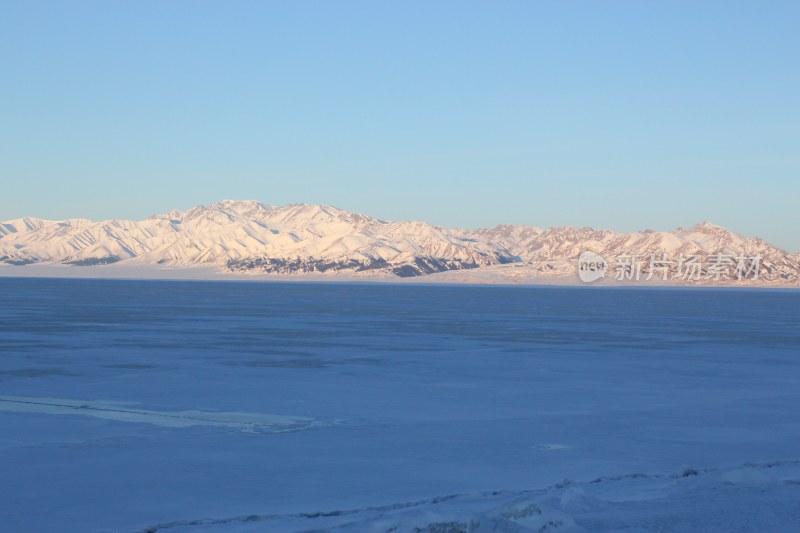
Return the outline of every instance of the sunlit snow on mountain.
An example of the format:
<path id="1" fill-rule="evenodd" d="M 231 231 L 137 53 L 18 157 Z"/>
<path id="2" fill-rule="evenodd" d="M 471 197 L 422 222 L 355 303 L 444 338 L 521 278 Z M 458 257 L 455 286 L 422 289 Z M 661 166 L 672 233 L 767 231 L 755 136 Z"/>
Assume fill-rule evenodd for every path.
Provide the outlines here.
<path id="1" fill-rule="evenodd" d="M 270 206 L 257 201 L 223 201 L 210 205 L 156 215 L 142 221 L 110 220 L 96 222 L 85 219 L 52 221 L 29 217 L 0 223 L 0 262 L 7 265 L 58 264 L 84 267 L 117 263 L 142 266 L 213 267 L 221 272 L 294 274 L 335 273 L 362 276 L 414 277 L 443 272 L 481 269 L 509 278 L 508 272 L 525 272 L 532 276 L 566 276 L 574 273 L 577 257 L 586 249 L 610 258 L 633 254 L 643 258 L 661 254 L 709 257 L 716 254 L 759 256 L 761 260 L 760 282 L 792 284 L 800 280 L 800 255 L 789 253 L 758 238 L 748 238 L 708 222 L 668 232 L 646 231 L 627 233 L 563 226 L 546 229 L 521 225 L 499 225 L 493 228 L 472 230 L 440 227 L 419 221 L 399 222 L 371 217 L 325 205 Z M 457 275 L 447 281 L 460 281 Z"/>

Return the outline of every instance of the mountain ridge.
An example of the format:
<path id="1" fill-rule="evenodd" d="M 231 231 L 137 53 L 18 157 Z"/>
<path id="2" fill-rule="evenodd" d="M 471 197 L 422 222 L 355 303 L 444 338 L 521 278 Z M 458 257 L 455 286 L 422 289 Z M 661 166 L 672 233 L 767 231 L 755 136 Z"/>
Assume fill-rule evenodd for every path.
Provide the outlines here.
<path id="1" fill-rule="evenodd" d="M 549 228 L 502 224 L 489 228 L 469 229 L 449 228 L 418 221 L 397 221 L 373 217 L 323 204 L 270 205 L 254 200 L 223 200 L 213 204 L 156 214 L 139 221 L 114 219 L 99 221 L 77 218 L 55 221 L 26 217 L 0 222 L 0 264 L 23 266 L 36 263 L 87 266 L 126 262 L 177 267 L 214 266 L 225 272 L 298 274 L 320 272 L 383 273 L 406 278 L 453 270 L 468 270 L 512 264 L 528 268 L 535 274 L 563 276 L 575 273 L 579 253 L 591 250 L 615 263 L 614 258 L 635 255 L 644 261 L 657 255 L 680 257 L 697 256 L 707 260 L 716 255 L 759 257 L 763 283 L 795 283 L 800 277 L 800 254 L 790 253 L 759 238 L 746 237 L 708 221 L 670 231 L 647 230 L 625 233 L 587 227 L 558 226 Z"/>

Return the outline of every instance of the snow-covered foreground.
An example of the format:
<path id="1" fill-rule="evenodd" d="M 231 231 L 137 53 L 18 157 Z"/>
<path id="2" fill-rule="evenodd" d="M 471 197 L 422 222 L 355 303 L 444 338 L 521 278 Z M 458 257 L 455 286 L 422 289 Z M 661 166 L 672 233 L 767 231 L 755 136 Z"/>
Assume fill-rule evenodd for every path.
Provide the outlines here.
<path id="1" fill-rule="evenodd" d="M 586 482 L 567 480 L 539 490 L 507 491 L 446 495 L 426 499 L 365 508 L 289 514 L 252 515 L 207 519 L 180 520 L 151 526 L 145 531 L 202 532 L 246 531 L 255 532 L 281 530 L 291 531 L 392 532 L 544 532 L 624 531 L 628 533 L 654 531 L 760 531 L 796 531 L 800 518 L 800 461 L 777 461 L 772 463 L 750 464 L 726 471 L 685 469 L 671 474 L 653 474 L 637 473 L 599 478 Z"/>
<path id="2" fill-rule="evenodd" d="M 4 279 L 0 281 L 0 530 L 5 531 L 469 531 L 796 531 L 800 518 L 800 297 L 795 291 L 750 290 L 462 287 L 387 285 Z"/>

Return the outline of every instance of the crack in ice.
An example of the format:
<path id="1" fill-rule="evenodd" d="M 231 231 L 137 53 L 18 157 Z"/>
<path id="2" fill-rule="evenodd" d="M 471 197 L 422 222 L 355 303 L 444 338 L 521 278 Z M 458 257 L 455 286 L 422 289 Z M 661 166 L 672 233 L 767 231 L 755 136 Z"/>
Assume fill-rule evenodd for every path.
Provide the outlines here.
<path id="1" fill-rule="evenodd" d="M 168 427 L 212 426 L 232 428 L 247 432 L 258 433 L 278 433 L 296 431 L 327 425 L 313 418 L 276 415 L 257 413 L 227 412 L 216 412 L 195 410 L 175 411 L 158 411 L 138 409 L 126 409 L 116 402 L 86 401 L 55 398 L 40 398 L 5 396 L 0 396 L 0 411 L 57 415 L 80 415 L 131 423 L 146 423 Z"/>

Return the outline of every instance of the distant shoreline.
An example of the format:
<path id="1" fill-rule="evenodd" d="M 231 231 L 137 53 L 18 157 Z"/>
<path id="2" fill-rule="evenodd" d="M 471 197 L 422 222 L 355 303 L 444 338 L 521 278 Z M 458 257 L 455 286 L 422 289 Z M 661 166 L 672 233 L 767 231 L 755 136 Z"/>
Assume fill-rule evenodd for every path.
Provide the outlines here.
<path id="1" fill-rule="evenodd" d="M 46 264 L 20 266 L 0 265 L 0 278 L 94 279 L 186 281 L 230 281 L 316 283 L 349 283 L 415 285 L 485 285 L 531 287 L 540 286 L 625 288 L 691 288 L 800 289 L 800 283 L 744 282 L 730 281 L 726 283 L 679 283 L 648 280 L 620 282 L 610 278 L 591 283 L 583 283 L 575 276 L 542 276 L 525 272 L 515 278 L 509 274 L 510 270 L 484 268 L 455 270 L 413 277 L 400 277 L 387 273 L 356 273 L 348 272 L 287 274 L 224 272 L 215 267 L 164 267 L 149 265 L 119 265 L 81 266 Z"/>

